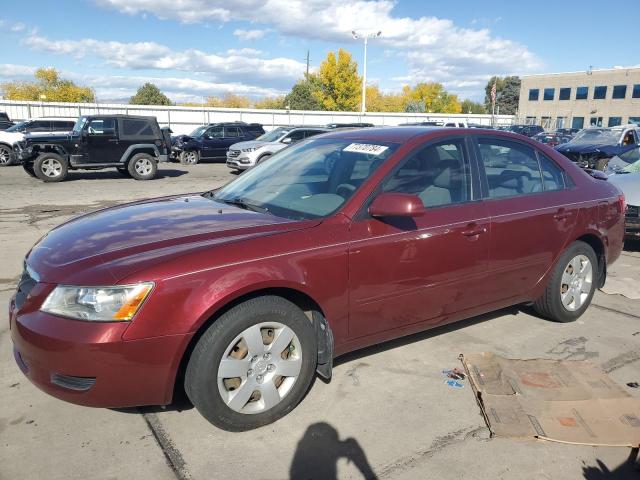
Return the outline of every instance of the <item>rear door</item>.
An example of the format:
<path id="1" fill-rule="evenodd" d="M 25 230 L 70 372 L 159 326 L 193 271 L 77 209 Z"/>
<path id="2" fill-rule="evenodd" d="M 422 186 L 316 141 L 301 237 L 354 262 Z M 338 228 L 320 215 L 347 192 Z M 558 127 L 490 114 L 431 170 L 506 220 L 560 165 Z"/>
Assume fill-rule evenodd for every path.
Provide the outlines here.
<path id="1" fill-rule="evenodd" d="M 526 297 L 551 266 L 568 241 L 576 221 L 579 205 L 572 205 L 573 200 L 566 174 L 554 161 L 535 148 L 526 143 L 492 136 L 477 136 L 475 142 L 481 170 L 483 174 L 483 190 L 491 222 L 491 243 L 489 255 L 489 269 L 490 287 L 486 293 L 494 301 Z"/>
<path id="2" fill-rule="evenodd" d="M 489 245 L 489 221 L 483 201 L 478 201 L 480 195 L 477 171 L 470 161 L 467 143 L 461 136 L 426 144 L 407 156 L 379 187 L 379 192 L 397 192 L 418 195 L 427 209 L 425 215 L 415 218 L 380 219 L 371 217 L 365 210 L 352 223 L 352 240 L 349 252 L 350 318 L 349 336 L 358 337 L 419 323 L 442 323 L 455 313 L 483 304 L 482 292 L 486 279 Z"/>

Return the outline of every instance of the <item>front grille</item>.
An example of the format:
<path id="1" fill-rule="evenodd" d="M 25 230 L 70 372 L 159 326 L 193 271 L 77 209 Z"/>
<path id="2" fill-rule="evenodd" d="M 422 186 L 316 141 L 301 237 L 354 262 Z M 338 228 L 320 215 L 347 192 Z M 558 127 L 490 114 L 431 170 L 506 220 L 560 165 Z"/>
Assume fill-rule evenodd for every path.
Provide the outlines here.
<path id="1" fill-rule="evenodd" d="M 239 156 L 241 152 L 238 150 L 229 150 L 229 157 L 237 157 Z"/>
<path id="2" fill-rule="evenodd" d="M 61 374 L 57 373 L 52 373 L 50 379 L 51 383 L 67 389 L 78 391 L 85 391 L 90 389 L 94 385 L 96 381 L 96 377 L 81 377 Z"/>
<path id="3" fill-rule="evenodd" d="M 30 274 L 26 266 L 24 270 L 18 284 L 15 299 L 15 303 L 16 309 L 20 309 L 26 300 L 28 296 L 31 291 L 35 286 L 37 284 L 37 280 L 33 278 Z"/>
<path id="4" fill-rule="evenodd" d="M 640 208 L 639 206 L 631 205 L 627 205 L 627 208 L 625 213 L 625 217 L 629 219 L 638 219 L 640 216 Z"/>

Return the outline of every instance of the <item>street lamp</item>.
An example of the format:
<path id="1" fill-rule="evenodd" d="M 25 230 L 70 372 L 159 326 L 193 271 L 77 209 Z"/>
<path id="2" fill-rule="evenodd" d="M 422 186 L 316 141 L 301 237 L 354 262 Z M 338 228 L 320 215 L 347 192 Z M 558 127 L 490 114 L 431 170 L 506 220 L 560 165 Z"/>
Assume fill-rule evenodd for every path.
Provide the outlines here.
<path id="1" fill-rule="evenodd" d="M 362 94 L 362 113 L 364 114 L 366 110 L 366 74 L 367 52 L 367 46 L 369 38 L 378 38 L 381 34 L 381 30 L 376 33 L 360 34 L 355 31 L 351 31 L 353 39 L 364 39 L 364 54 L 363 71 Z"/>

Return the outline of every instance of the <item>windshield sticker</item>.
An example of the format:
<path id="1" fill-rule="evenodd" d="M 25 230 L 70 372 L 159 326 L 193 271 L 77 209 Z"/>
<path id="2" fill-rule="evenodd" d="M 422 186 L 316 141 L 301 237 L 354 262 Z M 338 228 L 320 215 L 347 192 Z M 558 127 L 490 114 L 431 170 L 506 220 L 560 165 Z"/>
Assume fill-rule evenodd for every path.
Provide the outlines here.
<path id="1" fill-rule="evenodd" d="M 352 152 L 369 154 L 374 155 L 380 155 L 390 147 L 380 145 L 370 144 L 352 143 L 343 149 L 343 151 L 348 152 Z"/>

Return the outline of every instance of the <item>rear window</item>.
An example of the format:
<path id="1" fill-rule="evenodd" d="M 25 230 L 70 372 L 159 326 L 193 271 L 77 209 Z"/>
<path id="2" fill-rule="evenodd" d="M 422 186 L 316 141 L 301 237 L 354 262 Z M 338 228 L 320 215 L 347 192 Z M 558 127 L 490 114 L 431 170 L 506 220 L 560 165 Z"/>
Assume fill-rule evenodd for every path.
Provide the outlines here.
<path id="1" fill-rule="evenodd" d="M 250 132 L 257 135 L 260 135 L 264 133 L 264 128 L 260 125 L 249 125 L 245 127 L 249 132 Z"/>

